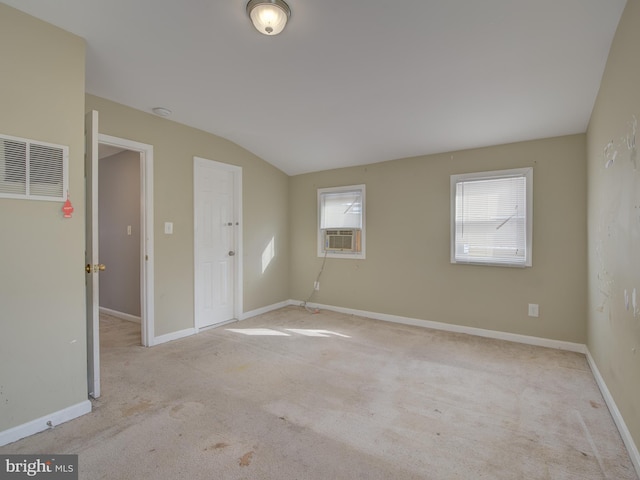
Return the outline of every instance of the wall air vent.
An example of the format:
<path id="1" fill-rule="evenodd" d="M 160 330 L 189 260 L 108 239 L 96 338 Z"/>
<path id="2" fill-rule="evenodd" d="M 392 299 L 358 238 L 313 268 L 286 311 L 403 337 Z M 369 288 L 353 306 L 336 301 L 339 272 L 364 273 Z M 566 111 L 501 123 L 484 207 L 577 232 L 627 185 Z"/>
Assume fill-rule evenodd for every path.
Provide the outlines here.
<path id="1" fill-rule="evenodd" d="M 360 229 L 327 229 L 325 232 L 325 251 L 330 252 L 356 252 L 360 251 Z"/>
<path id="2" fill-rule="evenodd" d="M 56 201 L 65 201 L 68 188 L 68 147 L 4 135 L 0 135 L 0 198 L 11 198 Z"/>

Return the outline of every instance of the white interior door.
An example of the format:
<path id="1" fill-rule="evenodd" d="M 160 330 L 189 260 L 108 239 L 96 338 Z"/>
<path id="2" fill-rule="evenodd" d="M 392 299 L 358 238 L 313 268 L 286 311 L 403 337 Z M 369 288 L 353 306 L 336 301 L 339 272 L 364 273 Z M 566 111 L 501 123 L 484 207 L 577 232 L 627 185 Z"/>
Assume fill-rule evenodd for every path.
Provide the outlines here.
<path id="1" fill-rule="evenodd" d="M 195 157 L 194 162 L 194 186 L 195 290 L 195 329 L 223 323 L 234 319 L 236 300 L 236 278 L 238 262 L 238 234 L 240 221 L 236 204 L 237 187 L 236 181 L 237 167 Z"/>
<path id="2" fill-rule="evenodd" d="M 85 115 L 85 167 L 86 247 L 85 267 L 86 273 L 86 299 L 88 386 L 89 395 L 97 399 L 100 395 L 100 353 L 99 330 L 99 272 L 101 267 L 99 263 L 98 240 L 98 111 L 91 111 Z"/>

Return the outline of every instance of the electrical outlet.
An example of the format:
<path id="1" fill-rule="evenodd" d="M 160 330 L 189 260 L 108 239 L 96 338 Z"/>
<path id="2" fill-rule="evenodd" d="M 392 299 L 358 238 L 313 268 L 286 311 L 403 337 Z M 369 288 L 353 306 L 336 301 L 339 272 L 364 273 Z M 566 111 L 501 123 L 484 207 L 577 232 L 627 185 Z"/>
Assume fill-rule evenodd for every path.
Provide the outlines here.
<path id="1" fill-rule="evenodd" d="M 315 291 L 319 291 L 320 289 L 320 283 L 317 281 L 315 281 L 314 284 L 314 289 Z"/>
<path id="2" fill-rule="evenodd" d="M 528 315 L 531 317 L 539 317 L 539 305 L 537 304 L 529 304 L 528 307 Z"/>

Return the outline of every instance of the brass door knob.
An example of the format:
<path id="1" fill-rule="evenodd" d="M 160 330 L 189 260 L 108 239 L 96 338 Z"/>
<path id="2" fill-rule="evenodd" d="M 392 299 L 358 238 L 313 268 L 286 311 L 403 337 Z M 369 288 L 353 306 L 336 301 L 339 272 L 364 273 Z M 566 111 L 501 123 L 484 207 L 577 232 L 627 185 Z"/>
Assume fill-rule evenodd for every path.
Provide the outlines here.
<path id="1" fill-rule="evenodd" d="M 93 269 L 91 265 L 92 264 L 87 264 L 85 267 L 86 272 L 89 273 L 93 272 L 96 273 L 99 271 L 105 271 L 107 267 L 103 264 L 97 264 L 93 265 Z"/>

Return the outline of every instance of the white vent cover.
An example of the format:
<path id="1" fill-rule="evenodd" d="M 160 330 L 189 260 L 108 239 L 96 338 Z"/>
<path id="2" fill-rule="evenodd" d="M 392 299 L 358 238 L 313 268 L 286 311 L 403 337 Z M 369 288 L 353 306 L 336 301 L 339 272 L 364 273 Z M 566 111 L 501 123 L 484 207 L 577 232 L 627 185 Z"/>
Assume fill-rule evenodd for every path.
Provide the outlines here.
<path id="1" fill-rule="evenodd" d="M 359 230 L 353 229 L 327 229 L 325 232 L 325 251 L 336 252 L 350 252 L 359 251 Z"/>
<path id="2" fill-rule="evenodd" d="M 68 147 L 4 135 L 0 135 L 0 197 L 55 201 L 65 201 L 68 188 Z"/>

